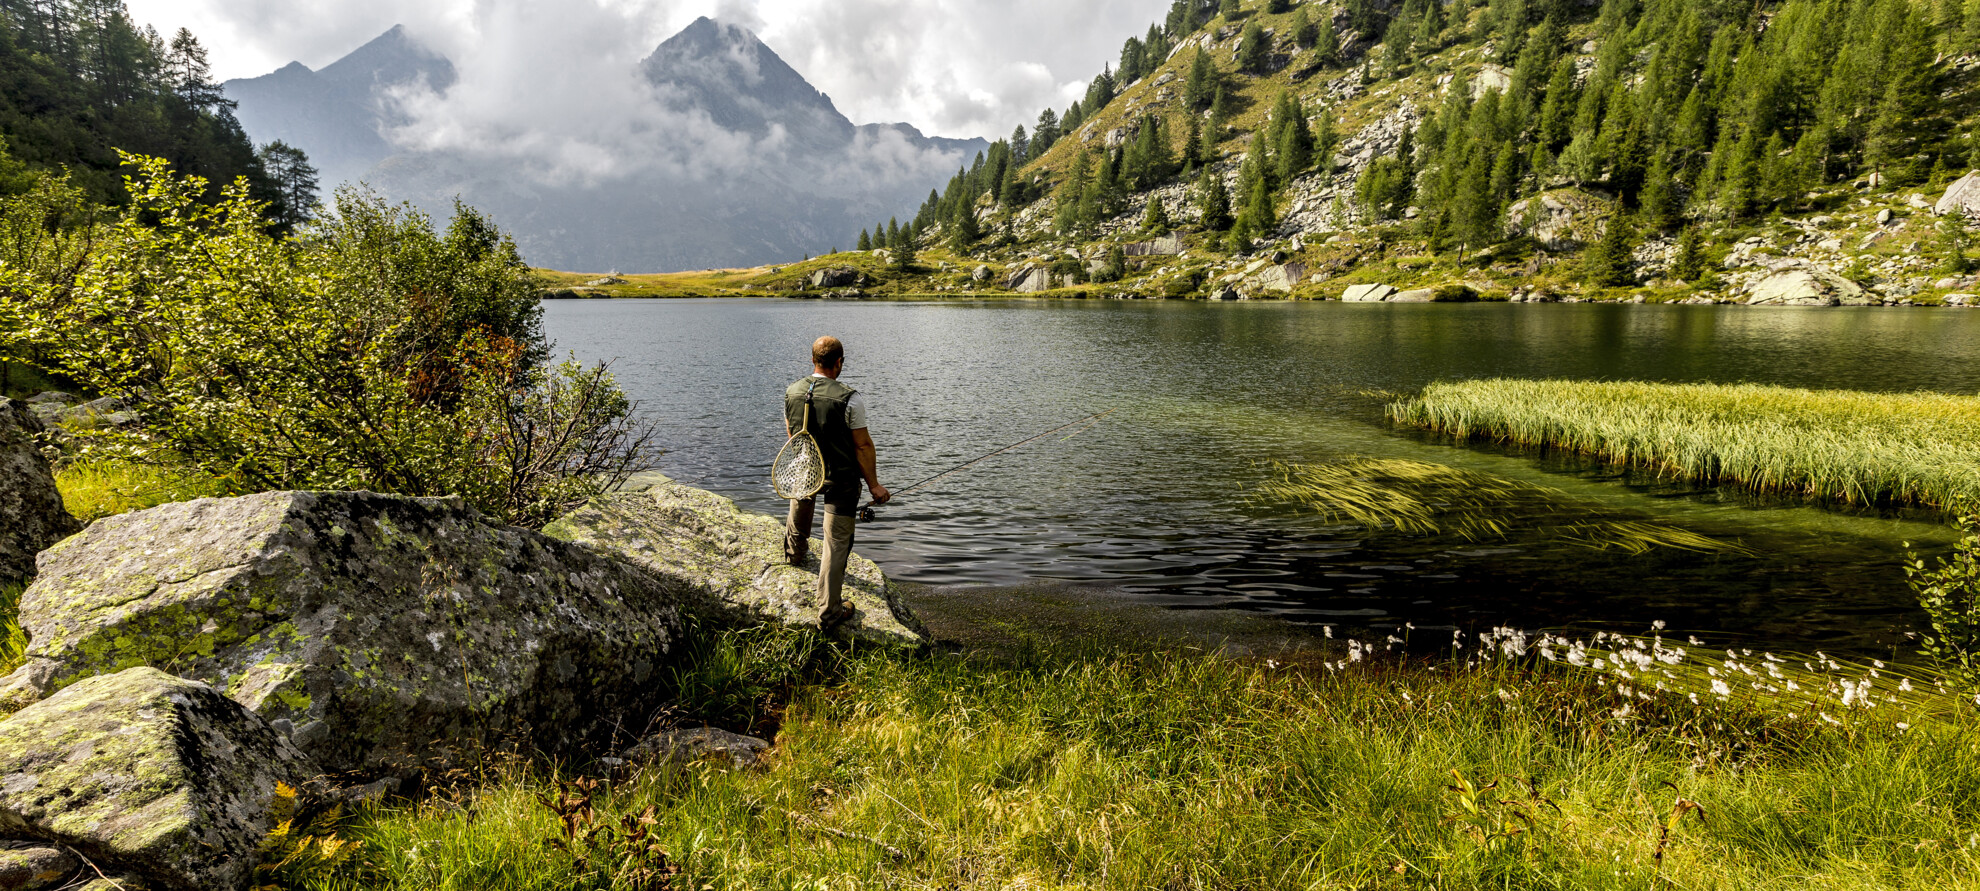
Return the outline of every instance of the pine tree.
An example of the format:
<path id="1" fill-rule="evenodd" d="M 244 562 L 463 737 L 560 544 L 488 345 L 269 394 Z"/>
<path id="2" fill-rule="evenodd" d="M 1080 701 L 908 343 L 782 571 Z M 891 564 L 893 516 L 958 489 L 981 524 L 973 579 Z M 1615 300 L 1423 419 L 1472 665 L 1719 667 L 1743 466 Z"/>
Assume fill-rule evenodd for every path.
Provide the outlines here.
<path id="1" fill-rule="evenodd" d="M 1243 30 L 1237 53 L 1237 63 L 1239 68 L 1247 73 L 1258 74 L 1265 74 L 1269 59 L 1269 46 L 1264 35 L 1263 27 L 1256 21 L 1251 21 Z"/>
<path id="2" fill-rule="evenodd" d="M 318 170 L 310 164 L 305 151 L 278 140 L 262 148 L 258 153 L 262 166 L 274 184 L 279 197 L 271 209 L 277 225 L 287 232 L 292 230 L 313 218 L 320 203 L 318 197 Z"/>
<path id="3" fill-rule="evenodd" d="M 857 242 L 857 250 L 864 252 L 870 252 L 873 248 L 872 242 L 868 230 L 862 229 Z"/>
<path id="4" fill-rule="evenodd" d="M 1265 10 L 1269 14 L 1282 14 L 1286 12 L 1290 9 L 1290 0 L 1266 0 Z"/>
<path id="5" fill-rule="evenodd" d="M 1217 77 L 1207 52 L 1199 48 L 1194 56 L 1184 90 L 1185 103 L 1192 109 L 1200 109 L 1209 106 L 1218 91 Z"/>
<path id="6" fill-rule="evenodd" d="M 1123 247 L 1117 242 L 1110 244 L 1105 267 L 1108 281 L 1117 281 L 1125 277 L 1128 267 L 1128 262 Z"/>
<path id="7" fill-rule="evenodd" d="M 1282 93 L 1274 113 L 1273 125 L 1278 132 L 1275 141 L 1276 182 L 1288 185 L 1312 166 L 1315 150 L 1315 138 L 1309 125 L 1301 102 L 1289 92 Z"/>
<path id="8" fill-rule="evenodd" d="M 1221 0 L 1219 7 L 1219 15 L 1224 19 L 1228 20 L 1236 18 L 1241 13 L 1239 0 Z"/>
<path id="9" fill-rule="evenodd" d="M 1324 15 L 1324 20 L 1313 24 L 1316 31 L 1312 47 L 1316 61 L 1323 65 L 1330 66 L 1341 62 L 1341 49 L 1338 35 L 1335 30 L 1331 13 Z"/>
<path id="10" fill-rule="evenodd" d="M 1956 209 L 1941 218 L 1937 226 L 1938 242 L 1941 254 L 1940 270 L 1947 274 L 1962 275 L 1972 270 L 1972 263 L 1966 253 L 1971 249 L 1973 240 L 1967 214 L 1962 210 Z"/>
<path id="11" fill-rule="evenodd" d="M 1654 231 L 1665 231 L 1676 225 L 1680 220 L 1681 202 L 1676 192 L 1676 186 L 1664 156 L 1661 152 L 1652 162 L 1639 200 L 1644 224 Z"/>
<path id="12" fill-rule="evenodd" d="M 1205 168 L 1197 188 L 1197 204 L 1203 230 L 1213 232 L 1222 231 L 1233 225 L 1229 196 L 1222 177 L 1213 170 Z"/>
<path id="13" fill-rule="evenodd" d="M 949 226 L 950 234 L 950 249 L 958 255 L 965 254 L 981 239 L 981 231 L 973 202 L 965 202 L 957 208 Z"/>
<path id="14" fill-rule="evenodd" d="M 1146 210 L 1142 222 L 1142 230 L 1152 235 L 1165 235 L 1171 230 L 1171 224 L 1164 203 L 1158 196 L 1152 194 L 1148 197 Z"/>
<path id="15" fill-rule="evenodd" d="M 1076 132 L 1085 121 L 1085 110 L 1079 101 L 1075 101 L 1068 108 L 1061 118 L 1061 128 L 1064 134 L 1070 135 Z"/>
<path id="16" fill-rule="evenodd" d="M 1213 154 L 1225 138 L 1229 118 L 1232 110 L 1228 92 L 1220 83 L 1216 88 L 1209 120 L 1205 130 L 1204 141 L 1206 153 Z"/>
<path id="17" fill-rule="evenodd" d="M 902 232 L 897 222 L 897 218 L 890 218 L 887 227 L 886 245 L 889 249 L 897 251 L 903 248 Z"/>
<path id="18" fill-rule="evenodd" d="M 1306 6 L 1302 6 L 1297 11 L 1292 22 L 1291 29 L 1295 45 L 1303 49 L 1312 49 L 1319 40 L 1319 28 L 1314 24 Z"/>
<path id="19" fill-rule="evenodd" d="M 913 271 L 917 258 L 913 232 L 904 230 L 902 242 L 891 250 L 890 265 L 896 272 L 908 273 Z"/>
<path id="20" fill-rule="evenodd" d="M 1055 143 L 1059 137 L 1060 125 L 1056 114 L 1052 109 L 1048 108 L 1041 112 L 1034 128 L 1029 158 L 1034 160 L 1043 156 Z"/>
<path id="21" fill-rule="evenodd" d="M 1024 126 L 1020 124 L 1014 130 L 1009 140 L 1010 152 L 1013 168 L 1021 167 L 1030 157 L 1030 142 Z"/>
<path id="22" fill-rule="evenodd" d="M 1588 251 L 1583 260 L 1583 279 L 1595 287 L 1620 287 L 1629 284 L 1629 266 L 1636 235 L 1633 221 L 1619 210 L 1610 219 L 1599 242 Z"/>
<path id="23" fill-rule="evenodd" d="M 1276 211 L 1272 192 L 1265 180 L 1261 179 L 1253 183 L 1242 218 L 1249 223 L 1249 228 L 1258 235 L 1262 236 L 1271 232 L 1277 225 Z"/>
<path id="24" fill-rule="evenodd" d="M 1688 226 L 1680 237 L 1677 256 L 1672 266 L 1671 273 L 1681 281 L 1697 284 L 1706 276 L 1708 260 L 1702 234 L 1697 226 Z"/>
<path id="25" fill-rule="evenodd" d="M 1204 143 L 1200 123 L 1193 115 L 1190 120 L 1190 127 L 1186 137 L 1183 152 L 1184 164 L 1193 166 L 1203 163 L 1206 159 L 1204 148 Z"/>

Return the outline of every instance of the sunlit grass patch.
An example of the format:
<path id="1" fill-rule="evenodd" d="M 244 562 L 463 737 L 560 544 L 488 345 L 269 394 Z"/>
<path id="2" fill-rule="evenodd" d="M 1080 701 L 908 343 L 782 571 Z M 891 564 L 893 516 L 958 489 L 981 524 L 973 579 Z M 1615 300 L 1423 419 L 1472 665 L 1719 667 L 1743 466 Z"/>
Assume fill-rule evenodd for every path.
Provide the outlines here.
<path id="1" fill-rule="evenodd" d="M 1601 516 L 1599 507 L 1578 503 L 1560 491 L 1428 462 L 1399 459 L 1360 458 L 1331 464 L 1277 464 L 1274 476 L 1254 488 L 1254 501 L 1293 504 L 1310 508 L 1329 520 L 1420 535 L 1450 534 L 1468 541 L 1502 540 L 1516 534 L 1554 539 L 1593 549 L 1642 553 L 1661 547 L 1704 552 L 1745 552 L 1743 547 L 1692 531 L 1658 523 Z"/>
<path id="2" fill-rule="evenodd" d="M 1768 700 L 1764 689 L 1694 697 L 1641 681 L 1661 665 L 1679 679 L 1704 651 L 1612 638 L 1539 659 L 1540 640 L 1499 635 L 1455 648 L 1459 658 L 1422 663 L 1362 647 L 1326 668 L 1175 654 L 1100 654 L 1053 646 L 997 663 L 950 656 L 851 655 L 842 680 L 796 690 L 767 767 L 739 772 L 713 764 L 654 765 L 592 788 L 550 768 L 503 771 L 466 793 L 369 811 L 346 821 L 339 836 L 364 843 L 363 861 L 290 887 L 427 889 L 794 888 L 1827 888 L 1974 887 L 1972 812 L 1980 802 L 1980 736 L 1958 712 L 1901 727 L 1883 703 L 1816 710 Z M 1810 688 L 1861 682 L 1854 667 L 1793 666 Z M 569 836 L 557 813 L 578 812 L 600 834 L 579 851 L 549 843 Z M 679 871 L 666 886 L 627 879 L 641 869 Z M 1734 655 L 1764 678 L 1769 659 Z M 646 833 L 637 851 L 622 840 L 632 830 Z"/>
<path id="3" fill-rule="evenodd" d="M 225 480 L 185 468 L 134 463 L 111 460 L 74 462 L 57 470 L 56 481 L 66 506 L 72 515 L 85 522 L 174 502 L 232 494 Z"/>
<path id="4" fill-rule="evenodd" d="M 1456 436 L 1559 449 L 1649 468 L 1673 478 L 1713 485 L 1732 485 L 1754 493 L 1800 497 L 1860 506 L 1918 506 L 1953 511 L 1980 501 L 1980 398 L 1927 393 L 1903 394 L 1802 390 L 1775 386 L 1517 380 L 1497 379 L 1433 384 L 1418 397 L 1391 405 L 1390 414 L 1399 421 Z"/>

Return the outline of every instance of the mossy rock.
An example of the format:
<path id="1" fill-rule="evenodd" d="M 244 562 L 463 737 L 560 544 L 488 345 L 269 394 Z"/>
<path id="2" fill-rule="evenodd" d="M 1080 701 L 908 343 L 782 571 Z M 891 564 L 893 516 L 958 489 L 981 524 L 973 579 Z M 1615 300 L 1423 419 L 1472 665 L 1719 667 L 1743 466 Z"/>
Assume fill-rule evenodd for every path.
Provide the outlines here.
<path id="1" fill-rule="evenodd" d="M 133 872 L 156 887 L 194 891 L 245 887 L 258 860 L 260 843 L 272 826 L 277 783 L 299 786 L 315 775 L 309 760 L 263 720 L 208 686 L 145 667 L 84 680 L 0 722 L 0 833 L 71 847 L 102 869 Z"/>
<path id="2" fill-rule="evenodd" d="M 689 581 L 695 589 L 694 608 L 731 623 L 772 623 L 816 627 L 823 604 L 817 595 L 817 560 L 824 547 L 814 540 L 807 566 L 791 566 L 783 559 L 783 520 L 744 512 L 730 499 L 655 476 L 650 487 L 601 497 L 545 528 L 546 534 L 608 551 L 665 576 Z M 858 612 L 844 627 L 856 638 L 884 644 L 916 646 L 926 642 L 925 632 L 879 567 L 856 553 L 850 559 L 842 593 Z"/>
<path id="3" fill-rule="evenodd" d="M 658 575 L 577 545 L 490 522 L 458 500 L 405 498 L 360 492 L 278 492 L 231 499 L 200 499 L 102 520 L 43 554 L 41 576 L 22 594 L 20 621 L 32 638 L 25 664 L 0 686 L 0 700 L 15 708 L 88 677 L 145 665 L 210 683 L 280 728 L 292 730 L 296 744 L 328 770 L 399 773 L 454 763 L 466 752 L 518 744 L 553 753 L 580 754 L 622 722 L 642 723 L 655 707 L 656 686 L 683 625 L 680 604 L 699 590 L 689 580 Z"/>
<path id="4" fill-rule="evenodd" d="M 35 437 L 44 426 L 26 404 L 0 397 L 0 586 L 23 581 L 34 575 L 36 554 L 81 527 L 65 508 L 50 467 Z"/>

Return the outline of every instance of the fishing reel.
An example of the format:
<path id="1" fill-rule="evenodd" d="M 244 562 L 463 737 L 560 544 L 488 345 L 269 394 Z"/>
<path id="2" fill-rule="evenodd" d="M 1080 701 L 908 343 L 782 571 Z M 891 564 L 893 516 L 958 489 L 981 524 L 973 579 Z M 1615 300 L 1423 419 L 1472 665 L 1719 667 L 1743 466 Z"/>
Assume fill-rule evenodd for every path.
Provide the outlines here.
<path id="1" fill-rule="evenodd" d="M 870 522 L 876 519 L 877 515 L 872 504 L 868 504 L 860 508 L 857 513 L 857 518 L 859 522 Z"/>

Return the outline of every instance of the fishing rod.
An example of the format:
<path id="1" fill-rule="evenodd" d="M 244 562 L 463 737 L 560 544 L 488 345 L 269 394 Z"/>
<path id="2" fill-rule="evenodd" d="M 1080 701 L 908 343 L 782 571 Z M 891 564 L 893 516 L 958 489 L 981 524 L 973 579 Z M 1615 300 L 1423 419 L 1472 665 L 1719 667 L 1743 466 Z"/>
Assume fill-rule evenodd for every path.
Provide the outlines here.
<path id="1" fill-rule="evenodd" d="M 994 457 L 1076 426 L 1097 422 L 1116 411 L 1117 407 L 1096 414 L 1087 416 L 1001 448 L 933 475 L 894 493 L 894 497 L 901 496 Z M 874 503 L 870 502 L 860 508 L 858 516 L 861 521 L 870 521 L 875 518 Z M 1088 428 L 1083 428 L 1073 434 L 1074 436 Z"/>

